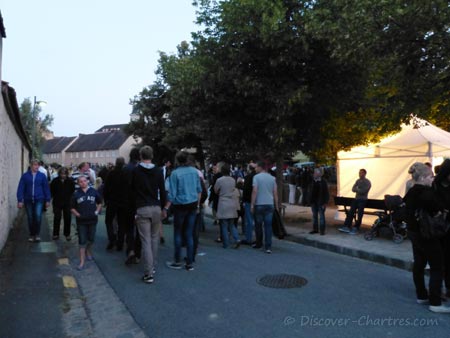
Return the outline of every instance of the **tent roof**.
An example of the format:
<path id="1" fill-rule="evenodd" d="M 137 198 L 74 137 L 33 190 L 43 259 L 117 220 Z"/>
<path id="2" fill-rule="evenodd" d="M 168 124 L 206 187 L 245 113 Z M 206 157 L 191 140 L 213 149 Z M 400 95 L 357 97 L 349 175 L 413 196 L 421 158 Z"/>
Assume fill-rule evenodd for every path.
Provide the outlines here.
<path id="1" fill-rule="evenodd" d="M 450 157 L 450 133 L 443 130 L 424 120 L 415 118 L 409 125 L 403 125 L 400 132 L 385 138 L 377 144 L 372 144 L 365 146 L 354 147 L 349 151 L 344 151 L 338 152 L 338 160 L 352 159 L 375 158 L 386 158 L 391 157 L 395 158 L 402 157 Z"/>

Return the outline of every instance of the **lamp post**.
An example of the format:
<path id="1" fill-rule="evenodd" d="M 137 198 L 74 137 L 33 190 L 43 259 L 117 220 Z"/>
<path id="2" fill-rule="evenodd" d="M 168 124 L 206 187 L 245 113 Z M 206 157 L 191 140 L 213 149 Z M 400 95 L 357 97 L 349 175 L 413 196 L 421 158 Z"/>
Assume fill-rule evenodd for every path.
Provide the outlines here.
<path id="1" fill-rule="evenodd" d="M 36 138 L 36 129 L 38 128 L 37 115 L 37 106 L 44 106 L 48 103 L 45 101 L 37 101 L 36 96 L 34 96 L 34 103 L 32 113 L 33 124 L 32 127 L 32 152 L 33 158 L 36 158 L 36 149 L 37 145 Z"/>

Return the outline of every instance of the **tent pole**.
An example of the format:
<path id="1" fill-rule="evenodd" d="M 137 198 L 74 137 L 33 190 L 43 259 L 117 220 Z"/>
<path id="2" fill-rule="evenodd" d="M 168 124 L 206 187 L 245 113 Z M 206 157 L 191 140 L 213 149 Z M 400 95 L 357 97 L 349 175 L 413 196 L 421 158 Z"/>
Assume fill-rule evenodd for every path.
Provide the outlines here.
<path id="1" fill-rule="evenodd" d="M 433 161 L 432 143 L 429 140 L 428 145 L 428 149 L 427 156 L 429 160 L 430 163 L 434 162 Z"/>

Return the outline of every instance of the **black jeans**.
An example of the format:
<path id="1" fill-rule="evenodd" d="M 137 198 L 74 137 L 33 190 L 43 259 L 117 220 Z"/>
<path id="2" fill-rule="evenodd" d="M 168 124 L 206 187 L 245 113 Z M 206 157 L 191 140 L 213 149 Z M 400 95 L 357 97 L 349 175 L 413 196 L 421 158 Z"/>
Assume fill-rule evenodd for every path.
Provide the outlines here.
<path id="1" fill-rule="evenodd" d="M 410 232 L 408 234 L 412 244 L 414 261 L 413 268 L 413 278 L 416 290 L 417 299 L 429 299 L 430 305 L 437 306 L 441 305 L 441 287 L 443 275 L 443 253 L 441 244 L 439 240 L 425 240 L 418 233 Z M 429 290 L 427 291 L 425 284 L 424 272 L 427 262 L 430 266 Z"/>
<path id="2" fill-rule="evenodd" d="M 444 280 L 447 291 L 450 291 L 450 233 L 448 233 L 441 241 L 442 248 L 443 252 L 443 256 L 444 264 L 443 262 L 444 268 Z"/>
<path id="3" fill-rule="evenodd" d="M 53 225 L 53 236 L 59 236 L 60 232 L 60 225 L 62 217 L 63 217 L 64 225 L 64 236 L 70 236 L 71 228 L 71 217 L 70 206 L 57 206 L 53 205 L 54 220 Z"/>
<path id="4" fill-rule="evenodd" d="M 123 246 L 124 242 L 125 234 L 125 228 L 127 221 L 127 208 L 121 207 L 112 203 L 107 205 L 105 217 L 105 222 L 107 230 L 108 239 L 110 243 L 117 243 L 118 246 Z M 118 226 L 117 237 L 114 230 L 113 221 L 115 217 L 117 217 L 117 221 Z"/>
<path id="5" fill-rule="evenodd" d="M 354 199 L 352 202 L 351 207 L 348 213 L 344 223 L 345 226 L 350 227 L 352 226 L 352 222 L 355 215 L 356 211 L 358 212 L 357 217 L 355 221 L 355 228 L 359 229 L 361 224 L 364 213 L 364 209 L 366 205 L 367 201 L 366 199 Z"/>
<path id="6" fill-rule="evenodd" d="M 125 207 L 125 225 L 126 247 L 126 252 L 128 256 L 131 251 L 135 252 L 134 253 L 135 257 L 140 258 L 141 256 L 142 245 L 135 222 L 135 213 L 134 209 L 130 207 Z"/>

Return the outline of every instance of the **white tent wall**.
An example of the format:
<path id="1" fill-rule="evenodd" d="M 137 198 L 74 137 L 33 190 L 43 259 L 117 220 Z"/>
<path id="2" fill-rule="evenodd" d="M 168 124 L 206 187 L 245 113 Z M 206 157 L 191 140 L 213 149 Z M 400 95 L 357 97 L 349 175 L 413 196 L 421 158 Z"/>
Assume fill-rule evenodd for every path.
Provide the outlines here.
<path id="1" fill-rule="evenodd" d="M 367 170 L 367 178 L 371 181 L 372 187 L 369 193 L 369 198 L 374 199 L 384 199 L 385 194 L 404 196 L 406 183 L 411 177 L 408 170 L 413 163 L 418 162 L 426 162 L 430 161 L 428 157 L 413 157 L 409 158 L 369 158 L 363 159 L 337 160 L 338 187 L 337 185 L 338 196 L 354 197 L 355 193 L 352 190 L 353 185 L 358 178 L 359 169 L 363 168 Z"/>
<path id="2" fill-rule="evenodd" d="M 355 147 L 348 151 L 339 152 L 337 158 L 337 195 L 347 197 L 354 197 L 355 194 L 351 191 L 352 187 L 358 176 L 359 169 L 367 169 L 367 177 L 373 184 L 368 198 L 375 199 L 383 199 L 385 194 L 404 196 L 406 182 L 411 178 L 408 169 L 414 162 L 431 162 L 433 167 L 442 163 L 444 157 L 450 157 L 450 134 L 426 121 L 414 117 L 409 125 L 403 125 L 400 132 L 385 138 L 377 144 Z"/>

